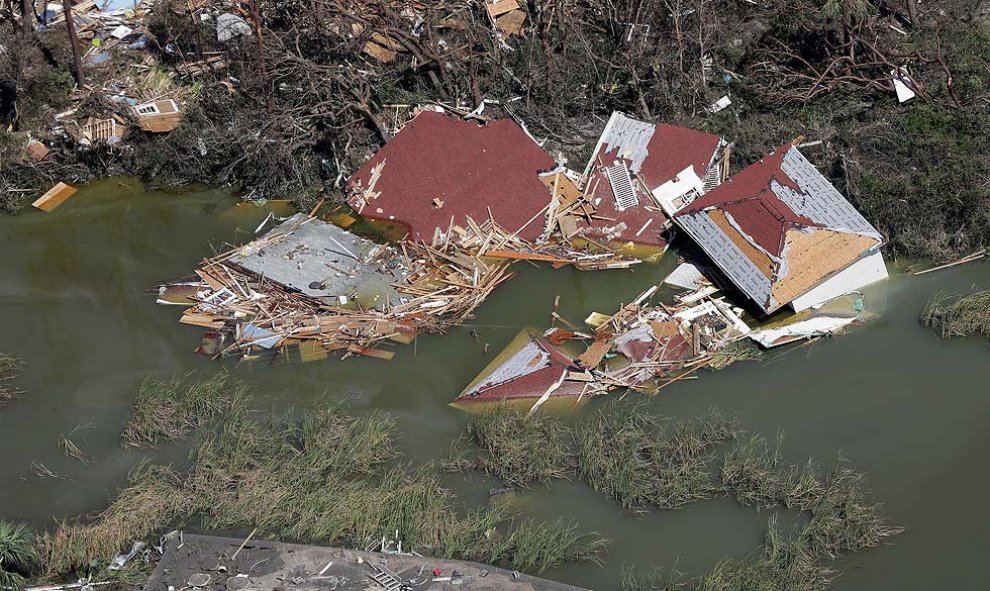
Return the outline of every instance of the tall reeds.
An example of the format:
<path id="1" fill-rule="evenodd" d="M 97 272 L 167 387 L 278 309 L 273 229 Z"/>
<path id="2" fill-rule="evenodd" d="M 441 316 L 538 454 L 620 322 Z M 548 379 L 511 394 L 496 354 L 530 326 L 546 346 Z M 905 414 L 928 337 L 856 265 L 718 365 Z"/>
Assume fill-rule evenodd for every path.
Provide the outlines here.
<path id="1" fill-rule="evenodd" d="M 921 321 L 923 325 L 932 329 L 943 339 L 962 336 L 979 335 L 990 338 L 990 289 L 973 293 L 969 295 L 949 294 L 945 292 L 939 292 L 930 299 L 921 315 Z"/>
<path id="2" fill-rule="evenodd" d="M 476 453 L 466 452 L 462 440 L 455 441 L 450 457 L 445 462 L 443 467 L 449 471 L 477 469 L 501 479 L 510 486 L 527 486 L 535 482 L 546 483 L 553 479 L 568 478 L 572 472 L 569 431 L 562 421 L 554 417 L 538 415 L 529 416 L 524 412 L 501 404 L 487 410 L 472 420 L 468 427 L 467 437 L 474 446 Z"/>
<path id="3" fill-rule="evenodd" d="M 708 416 L 684 422 L 666 421 L 647 412 L 642 405 L 629 405 L 614 401 L 605 405 L 595 418 L 578 427 L 576 434 L 579 473 L 594 489 L 617 500 L 624 508 L 640 512 L 648 506 L 660 508 L 673 508 L 717 495 L 720 491 L 712 479 L 710 466 L 716 446 L 737 436 L 738 431 L 732 422 L 724 419 L 714 412 Z"/>
<path id="4" fill-rule="evenodd" d="M 263 419 L 249 409 L 248 397 L 237 384 L 225 383 L 209 388 L 218 397 L 227 397 L 223 413 L 215 414 L 216 404 L 207 407 L 214 417 L 195 424 L 204 428 L 192 453 L 192 468 L 183 477 L 168 467 L 143 465 L 132 473 L 129 483 L 93 523 L 63 524 L 41 540 L 43 570 L 49 573 L 79 572 L 124 550 L 133 540 L 196 518 L 206 529 L 257 528 L 260 535 L 283 540 L 366 548 L 397 531 L 406 546 L 426 555 L 432 554 L 502 564 L 520 570 L 537 571 L 570 561 L 594 559 L 606 543 L 599 535 L 580 533 L 574 523 L 521 520 L 500 505 L 465 513 L 454 494 L 442 487 L 434 468 L 395 465 L 398 454 L 394 440 L 395 420 L 385 412 L 353 417 L 344 407 L 327 402 L 303 413 Z M 167 430 L 152 437 L 146 429 L 139 441 L 152 441 Z M 185 429 L 193 428 L 192 420 L 173 422 Z M 173 405 L 164 417 L 182 416 Z M 189 387 L 170 387 L 170 392 L 189 392 Z"/>
<path id="5" fill-rule="evenodd" d="M 146 378 L 142 383 L 130 414 L 123 428 L 122 442 L 125 447 L 152 447 L 160 441 L 180 439 L 206 424 L 219 414 L 229 409 L 233 398 L 239 392 L 230 393 L 228 375 L 221 373 L 208 378 L 191 377 L 162 379 Z"/>

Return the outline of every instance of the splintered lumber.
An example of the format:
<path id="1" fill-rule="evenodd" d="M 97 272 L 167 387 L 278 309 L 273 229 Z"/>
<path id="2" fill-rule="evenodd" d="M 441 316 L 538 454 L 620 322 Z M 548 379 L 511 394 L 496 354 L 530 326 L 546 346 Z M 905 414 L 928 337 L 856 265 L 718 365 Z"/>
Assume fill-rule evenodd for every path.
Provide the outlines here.
<path id="1" fill-rule="evenodd" d="M 497 258 L 515 260 L 525 260 L 551 262 L 569 263 L 568 260 L 556 256 L 537 253 L 516 252 L 500 250 L 486 251 L 483 256 L 493 258 Z"/>
<path id="2" fill-rule="evenodd" d="M 590 369 L 598 366 L 610 349 L 612 341 L 612 336 L 608 334 L 603 334 L 598 336 L 583 354 L 579 356 L 576 360 L 581 367 Z"/>
<path id="3" fill-rule="evenodd" d="M 51 212 L 75 194 L 77 189 L 63 182 L 59 182 L 42 196 L 32 203 L 33 207 L 46 212 Z"/>

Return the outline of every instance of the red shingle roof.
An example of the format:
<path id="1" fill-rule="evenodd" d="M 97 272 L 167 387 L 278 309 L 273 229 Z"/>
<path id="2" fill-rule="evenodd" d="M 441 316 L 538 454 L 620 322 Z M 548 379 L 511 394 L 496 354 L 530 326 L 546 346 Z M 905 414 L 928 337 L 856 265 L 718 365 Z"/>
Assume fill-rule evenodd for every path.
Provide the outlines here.
<path id="1" fill-rule="evenodd" d="M 438 227 L 446 233 L 451 221 L 464 227 L 467 215 L 479 222 L 489 218 L 489 209 L 496 222 L 511 233 L 519 230 L 549 202 L 551 194 L 537 174 L 554 168 L 554 159 L 538 145 L 513 120 L 497 120 L 484 125 L 449 117 L 440 113 L 426 111 L 417 116 L 356 172 L 348 182 L 352 190 L 351 205 L 365 216 L 399 222 L 409 227 L 412 238 L 430 241 Z M 539 236 L 544 226 L 542 219 L 536 219 L 518 234 L 523 238 L 531 241 Z M 378 197 L 364 201 L 363 193 L 372 185 Z M 380 177 L 372 184 L 374 173 L 380 166 Z M 442 208 L 434 206 L 435 198 L 443 202 Z"/>
<path id="2" fill-rule="evenodd" d="M 812 220 L 796 213 L 773 193 L 770 187 L 773 180 L 797 190 L 797 185 L 780 169 L 783 156 L 792 146 L 788 142 L 773 153 L 735 175 L 719 186 L 696 200 L 675 215 L 675 218 L 715 207 L 729 214 L 740 230 L 755 241 L 763 250 L 774 256 L 781 256 L 787 230 L 799 226 L 821 227 Z"/>
<path id="3" fill-rule="evenodd" d="M 580 222 L 580 226 L 588 228 L 586 234 L 599 238 L 624 223 L 626 229 L 612 233 L 614 240 L 657 246 L 666 244 L 659 236 L 668 218 L 659 210 L 653 198 L 643 187 L 651 191 L 673 179 L 687 167 L 692 166 L 699 177 L 704 177 L 721 140 L 719 136 L 695 130 L 662 123 L 653 125 L 631 119 L 619 113 L 614 113 L 610 122 L 629 122 L 654 129 L 652 135 L 646 145 L 647 156 L 643 160 L 638 171 L 633 171 L 642 183 L 634 182 L 639 199 L 639 206 L 628 208 L 622 211 L 617 210 L 610 184 L 602 168 L 622 160 L 628 167 L 633 163 L 618 154 L 631 146 L 614 145 L 610 151 L 607 140 L 602 142 L 590 163 L 590 186 L 596 186 L 593 197 L 599 200 L 596 215 L 599 219 L 593 220 L 591 224 Z M 608 138 L 611 130 L 607 127 L 601 140 Z"/>

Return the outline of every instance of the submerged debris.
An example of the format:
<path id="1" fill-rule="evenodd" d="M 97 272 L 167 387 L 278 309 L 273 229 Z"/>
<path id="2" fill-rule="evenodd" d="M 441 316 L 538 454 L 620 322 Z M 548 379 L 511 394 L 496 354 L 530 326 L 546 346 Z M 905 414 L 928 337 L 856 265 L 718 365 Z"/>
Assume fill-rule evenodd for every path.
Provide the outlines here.
<path id="1" fill-rule="evenodd" d="M 13 399 L 16 397 L 17 391 L 6 386 L 5 382 L 11 380 L 17 376 L 23 364 L 20 359 L 5 354 L 0 351 L 0 404 Z"/>

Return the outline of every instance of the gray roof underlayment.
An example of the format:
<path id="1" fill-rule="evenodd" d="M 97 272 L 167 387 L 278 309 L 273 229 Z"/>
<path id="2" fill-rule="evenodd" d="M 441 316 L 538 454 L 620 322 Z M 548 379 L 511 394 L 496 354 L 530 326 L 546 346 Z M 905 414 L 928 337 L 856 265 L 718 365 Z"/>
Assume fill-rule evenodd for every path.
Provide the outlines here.
<path id="1" fill-rule="evenodd" d="M 382 308 L 386 301 L 398 303 L 398 295 L 391 285 L 404 279 L 402 266 L 396 264 L 398 259 L 390 248 L 360 237 L 339 227 L 302 213 L 297 213 L 259 239 L 245 246 L 240 254 L 230 260 L 246 270 L 314 298 L 361 298 L 374 300 L 374 308 Z"/>

